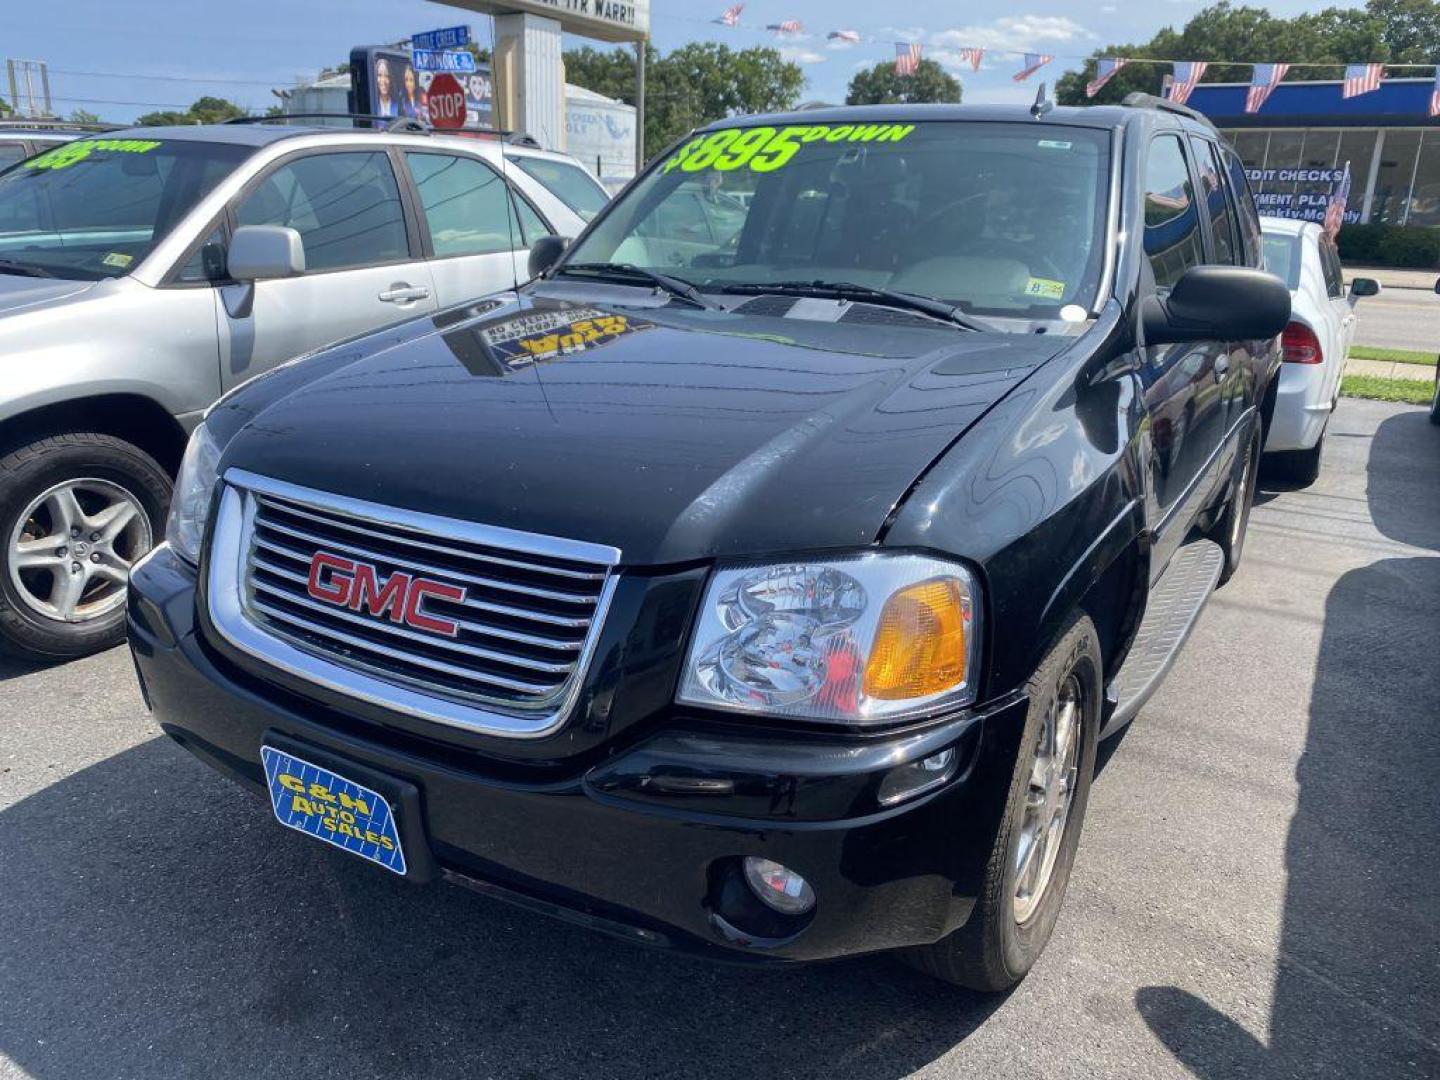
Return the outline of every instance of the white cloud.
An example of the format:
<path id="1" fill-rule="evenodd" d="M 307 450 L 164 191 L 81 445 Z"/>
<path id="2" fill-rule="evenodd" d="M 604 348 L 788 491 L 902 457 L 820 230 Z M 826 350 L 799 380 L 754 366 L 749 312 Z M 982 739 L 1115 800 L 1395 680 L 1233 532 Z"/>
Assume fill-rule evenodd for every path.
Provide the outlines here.
<path id="1" fill-rule="evenodd" d="M 1020 15 L 999 17 L 991 22 L 942 31 L 927 36 L 926 43 L 942 48 L 981 47 L 989 49 L 1021 51 L 1039 46 L 1095 37 L 1090 31 L 1070 18 L 1063 16 Z"/>
<path id="2" fill-rule="evenodd" d="M 1099 8 L 1102 14 L 1113 14 L 1117 11 L 1117 7 L 1112 4 L 1105 4 Z"/>
<path id="3" fill-rule="evenodd" d="M 780 54 L 784 60 L 801 64 L 813 64 L 823 62 L 829 59 L 824 55 L 807 47 L 787 45 L 779 48 Z"/>

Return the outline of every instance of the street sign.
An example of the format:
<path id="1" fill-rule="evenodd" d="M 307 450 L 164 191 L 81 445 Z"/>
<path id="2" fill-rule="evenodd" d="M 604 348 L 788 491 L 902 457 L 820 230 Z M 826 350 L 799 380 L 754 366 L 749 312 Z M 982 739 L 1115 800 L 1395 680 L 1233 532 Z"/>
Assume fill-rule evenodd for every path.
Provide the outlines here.
<path id="1" fill-rule="evenodd" d="M 468 25 L 439 29 L 412 35 L 411 42 L 414 49 L 427 51 L 458 49 L 470 43 L 470 30 Z"/>
<path id="2" fill-rule="evenodd" d="M 472 73 L 477 70 L 475 56 L 467 51 L 442 51 L 415 49 L 411 55 L 413 67 L 418 71 L 455 72 Z"/>
<path id="3" fill-rule="evenodd" d="M 432 78 L 427 93 L 427 107 L 431 125 L 436 128 L 462 128 L 466 121 L 466 96 L 460 83 L 451 73 L 439 73 Z"/>

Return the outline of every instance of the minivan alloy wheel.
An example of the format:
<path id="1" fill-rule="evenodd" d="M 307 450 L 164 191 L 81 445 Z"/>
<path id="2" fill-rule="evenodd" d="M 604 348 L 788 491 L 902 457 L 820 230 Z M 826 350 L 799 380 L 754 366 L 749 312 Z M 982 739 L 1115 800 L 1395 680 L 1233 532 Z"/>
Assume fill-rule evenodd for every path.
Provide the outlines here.
<path id="1" fill-rule="evenodd" d="M 1078 680 L 1072 672 L 1060 687 L 1040 728 L 1027 791 L 1020 808 L 1019 834 L 1015 857 L 1014 918 L 1019 925 L 1028 922 L 1039 906 L 1052 877 L 1074 796 L 1079 761 L 1082 694 Z"/>
<path id="2" fill-rule="evenodd" d="M 9 541 L 9 575 L 17 595 L 30 609 L 48 618 L 69 623 L 85 622 L 103 616 L 124 605 L 130 566 L 152 547 L 153 535 L 149 518 L 138 496 L 112 481 L 94 478 L 75 478 L 57 484 L 38 495 L 20 515 Z"/>

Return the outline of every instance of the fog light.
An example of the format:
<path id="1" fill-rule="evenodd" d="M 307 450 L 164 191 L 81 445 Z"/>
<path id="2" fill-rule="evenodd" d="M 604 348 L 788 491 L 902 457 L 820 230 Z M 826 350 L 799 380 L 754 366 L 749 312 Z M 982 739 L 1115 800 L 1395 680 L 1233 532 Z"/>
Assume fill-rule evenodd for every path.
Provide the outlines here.
<path id="1" fill-rule="evenodd" d="M 759 857 L 746 856 L 743 866 L 745 878 L 752 891 L 767 905 L 775 910 L 788 915 L 801 915 L 814 907 L 816 900 L 814 891 L 802 876 L 779 863 Z"/>
<path id="2" fill-rule="evenodd" d="M 944 783 L 954 774 L 957 757 L 956 751 L 953 747 L 891 770 L 882 780 L 877 797 L 881 805 L 890 805 L 927 791 Z"/>

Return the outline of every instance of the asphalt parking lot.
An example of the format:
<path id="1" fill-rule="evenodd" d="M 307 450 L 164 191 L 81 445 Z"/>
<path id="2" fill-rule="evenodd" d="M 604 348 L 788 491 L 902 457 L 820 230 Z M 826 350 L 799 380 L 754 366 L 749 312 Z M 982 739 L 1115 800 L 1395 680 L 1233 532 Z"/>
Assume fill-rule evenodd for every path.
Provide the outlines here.
<path id="1" fill-rule="evenodd" d="M 1436 1077 L 1440 1063 L 1440 433 L 1417 408 L 1344 400 L 1333 421 L 1322 479 L 1307 491 L 1262 491 L 1241 573 L 1213 600 L 1171 678 L 1108 758 L 1095 790 L 1066 909 L 1040 966 L 1008 999 L 985 999 L 942 987 L 886 958 L 769 973 L 727 968 L 629 946 L 449 887 L 416 889 L 275 825 L 265 802 L 230 785 L 162 737 L 143 709 L 124 649 L 49 671 L 0 665 L 0 1077 L 588 1076 L 1065 1077 Z"/>

